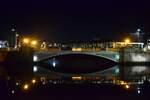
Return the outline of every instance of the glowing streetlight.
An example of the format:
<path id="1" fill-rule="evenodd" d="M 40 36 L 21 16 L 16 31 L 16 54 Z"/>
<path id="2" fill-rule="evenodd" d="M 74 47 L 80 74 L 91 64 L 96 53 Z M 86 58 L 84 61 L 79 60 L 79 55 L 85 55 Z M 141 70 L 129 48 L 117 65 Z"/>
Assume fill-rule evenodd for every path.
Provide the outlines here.
<path id="1" fill-rule="evenodd" d="M 36 82 L 36 80 L 34 79 L 32 79 L 32 83 L 35 84 Z"/>
<path id="2" fill-rule="evenodd" d="M 38 70 L 37 66 L 34 66 L 33 68 L 33 72 L 37 72 Z"/>
<path id="3" fill-rule="evenodd" d="M 38 61 L 38 59 L 37 55 L 34 55 L 33 57 L 33 61 L 36 62 Z"/>
<path id="4" fill-rule="evenodd" d="M 140 41 L 140 35 L 141 29 L 137 29 L 137 33 L 136 31 L 138 42 Z"/>
<path id="5" fill-rule="evenodd" d="M 129 38 L 128 38 L 123 41 L 127 44 L 131 42 Z"/>
<path id="6" fill-rule="evenodd" d="M 137 29 L 137 32 L 140 32 L 141 30 L 142 29 Z"/>
<path id="7" fill-rule="evenodd" d="M 34 40 L 30 43 L 33 45 L 37 45 L 37 41 L 35 40 Z"/>
<path id="8" fill-rule="evenodd" d="M 24 38 L 23 41 L 23 43 L 28 44 L 29 43 L 29 39 L 28 38 Z"/>
<path id="9" fill-rule="evenodd" d="M 16 85 L 18 86 L 19 84 L 17 81 Z"/>
<path id="10" fill-rule="evenodd" d="M 29 86 L 28 84 L 25 84 L 23 87 L 24 90 L 28 90 Z"/>
<path id="11" fill-rule="evenodd" d="M 52 63 L 53 67 L 56 67 L 56 62 L 54 60 Z"/>
<path id="12" fill-rule="evenodd" d="M 126 89 L 129 89 L 130 87 L 127 83 L 125 86 Z"/>
<path id="13" fill-rule="evenodd" d="M 16 31 L 15 40 L 15 48 L 18 48 L 18 39 L 19 35 Z"/>

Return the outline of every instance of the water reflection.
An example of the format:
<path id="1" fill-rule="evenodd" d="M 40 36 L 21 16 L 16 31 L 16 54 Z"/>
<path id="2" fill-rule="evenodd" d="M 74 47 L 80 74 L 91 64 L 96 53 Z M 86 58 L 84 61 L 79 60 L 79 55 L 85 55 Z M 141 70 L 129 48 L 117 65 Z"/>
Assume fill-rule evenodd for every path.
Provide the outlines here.
<path id="1" fill-rule="evenodd" d="M 138 73 L 142 73 L 147 71 L 148 69 L 148 67 L 144 66 L 132 66 L 132 70 L 131 68 L 133 74 Z"/>
<path id="2" fill-rule="evenodd" d="M 112 78 L 113 79 L 122 79 L 127 81 L 136 82 L 138 83 L 139 82 L 143 81 L 147 79 L 150 79 L 150 67 L 148 66 L 124 66 L 116 65 L 116 66 L 106 69 L 102 71 L 92 72 L 94 73 L 78 74 L 74 74 L 62 73 L 53 71 L 46 69 L 41 66 L 37 66 L 39 67 L 35 66 L 38 68 L 38 72 L 34 73 L 37 75 L 45 75 L 49 77 L 56 76 L 54 77 L 59 77 L 61 80 L 61 77 L 67 76 L 70 77 L 75 75 L 78 76 L 96 77 L 98 76 L 102 78 L 101 79 L 103 78 L 108 79 Z"/>
<path id="3" fill-rule="evenodd" d="M 40 76 L 45 76 L 49 78 L 53 78 L 52 77 L 56 79 L 61 79 L 63 77 L 79 76 L 82 75 L 80 76 L 95 77 L 99 77 L 103 78 L 108 79 L 111 77 L 112 78 L 118 79 L 122 79 L 122 76 L 124 80 L 135 82 L 140 82 L 144 80 L 150 80 L 150 66 L 123 66 L 117 65 L 113 67 L 100 71 L 98 71 L 90 73 L 84 73 L 86 74 L 82 73 L 80 74 L 74 73 L 76 74 L 63 73 L 52 71 L 41 66 L 32 66 L 32 67 L 25 70 L 16 69 L 17 71 L 14 70 L 14 72 L 10 71 L 7 71 L 6 66 L 2 65 L 0 67 L 0 78 L 2 78 L 12 74 L 15 74 L 12 76 L 19 77 L 20 77 L 22 73 L 23 75 L 21 76 L 26 77 L 30 74 L 26 74 L 29 72 L 32 72 L 34 76 L 35 75 Z M 26 68 L 20 68 L 23 69 L 27 68 L 27 67 L 28 66 L 22 66 Z M 20 67 L 21 65 L 17 67 L 17 68 Z M 32 75 L 31 73 L 30 75 Z"/>
<path id="4" fill-rule="evenodd" d="M 129 94 L 129 91 L 134 91 L 134 93 L 139 94 L 144 93 L 144 90 L 148 88 L 146 87 L 150 84 L 149 83 L 148 81 L 146 82 L 146 86 L 142 80 L 147 80 L 149 80 L 150 72 L 150 67 L 148 66 L 121 66 L 117 65 L 113 67 L 100 71 L 98 71 L 90 73 L 82 74 L 84 73 L 79 74 L 75 73 L 76 74 L 64 73 L 56 72 L 49 69 L 47 69 L 41 66 L 22 66 L 24 68 L 29 67 L 27 70 L 22 70 L 18 69 L 19 74 L 15 74 L 13 71 L 13 76 L 17 79 L 13 80 L 9 77 L 6 76 L 9 75 L 10 75 L 6 68 L 6 66 L 2 66 L 1 64 L 0 69 L 0 78 L 3 77 L 10 78 L 6 80 L 8 81 L 2 80 L 0 81 L 0 85 L 3 86 L 2 83 L 2 82 L 6 84 L 8 86 L 10 86 L 8 91 L 11 91 L 12 94 L 15 94 L 19 88 L 17 87 L 21 87 L 22 90 L 22 87 L 27 84 L 24 84 L 30 82 L 34 88 L 37 86 L 36 81 L 38 84 L 38 86 L 43 88 L 43 86 L 45 90 L 47 89 L 51 90 L 50 88 L 54 88 L 53 90 L 56 89 L 57 86 L 62 86 L 60 90 L 65 90 L 68 85 L 69 87 L 68 82 L 72 84 L 80 84 L 79 88 L 81 87 L 84 91 L 86 87 L 87 89 L 88 87 L 87 86 L 95 86 L 94 89 L 101 90 L 102 94 L 107 89 L 109 88 L 105 86 L 110 86 L 110 90 L 107 90 L 106 94 L 108 94 L 109 91 L 113 89 L 115 90 L 119 88 L 123 89 L 122 88 Z M 66 77 L 72 77 L 73 80 L 72 81 L 64 81 L 64 79 L 66 80 Z M 33 73 L 34 76 L 39 76 L 37 77 L 31 77 L 32 74 L 29 74 L 28 71 Z M 54 84 L 63 84 L 64 86 L 64 88 L 62 89 L 63 86 L 62 85 L 58 85 L 54 86 Z M 18 80 L 18 77 L 22 74 L 23 74 L 21 78 L 20 76 L 20 80 Z M 117 90 L 117 96 L 120 92 L 120 90 Z M 120 80 L 122 77 L 120 76 L 124 76 L 123 79 L 125 80 Z M 26 80 L 25 78 L 30 78 L 30 80 Z M 42 93 L 47 93 L 52 94 L 49 92 L 44 92 Z M 84 84 L 82 86 L 82 83 L 88 83 L 87 84 Z M 70 84 L 71 90 L 73 85 L 71 85 Z M 111 80 L 116 80 L 114 81 L 109 81 Z M 28 86 L 25 86 L 25 90 L 26 88 Z M 98 88 L 100 86 L 103 88 Z M 17 68 L 20 67 L 21 65 L 17 67 Z M 119 81 L 121 83 L 118 83 L 118 81 Z M 35 92 L 39 92 L 38 90 Z M 111 94 L 114 92 L 110 92 Z M 95 85 L 91 85 L 92 84 L 94 84 Z M 122 87 L 119 86 L 122 85 Z M 141 82 L 140 84 L 138 83 Z M 102 84 L 105 83 L 107 84 Z M 32 78 L 32 82 L 31 80 Z"/>

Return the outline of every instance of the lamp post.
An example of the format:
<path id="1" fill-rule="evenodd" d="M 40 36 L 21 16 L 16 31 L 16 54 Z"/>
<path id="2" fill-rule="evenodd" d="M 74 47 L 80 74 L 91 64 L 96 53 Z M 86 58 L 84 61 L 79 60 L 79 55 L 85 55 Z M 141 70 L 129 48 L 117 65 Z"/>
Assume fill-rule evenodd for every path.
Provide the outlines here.
<path id="1" fill-rule="evenodd" d="M 137 41 L 140 42 L 140 35 L 141 29 L 137 29 L 137 33 L 136 31 L 137 37 Z"/>
<path id="2" fill-rule="evenodd" d="M 15 38 L 15 49 L 19 48 L 18 47 L 18 39 L 19 35 L 16 31 Z"/>

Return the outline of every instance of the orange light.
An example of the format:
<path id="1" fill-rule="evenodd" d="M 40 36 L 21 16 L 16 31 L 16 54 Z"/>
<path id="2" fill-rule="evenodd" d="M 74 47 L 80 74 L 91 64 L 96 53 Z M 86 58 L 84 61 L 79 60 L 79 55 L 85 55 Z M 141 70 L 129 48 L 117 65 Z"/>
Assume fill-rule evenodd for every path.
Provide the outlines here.
<path id="1" fill-rule="evenodd" d="M 122 81 L 120 81 L 121 86 L 122 85 L 126 85 L 126 82 Z"/>
<path id="2" fill-rule="evenodd" d="M 27 38 L 23 39 L 23 43 L 27 44 L 28 42 L 29 44 L 29 40 L 30 39 Z"/>
<path id="3" fill-rule="evenodd" d="M 126 43 L 130 43 L 131 42 L 129 38 L 127 38 L 127 40 L 126 38 L 124 42 Z"/>
<path id="4" fill-rule="evenodd" d="M 32 45 L 36 45 L 37 44 L 37 40 L 36 42 L 35 40 L 31 42 Z"/>
<path id="5" fill-rule="evenodd" d="M 29 86 L 28 84 L 25 84 L 23 87 L 24 90 L 28 90 Z"/>
<path id="6" fill-rule="evenodd" d="M 34 80 L 33 78 L 32 83 L 35 84 L 36 82 L 35 78 Z"/>
<path id="7" fill-rule="evenodd" d="M 72 80 L 82 80 L 82 77 L 80 76 L 74 76 L 73 75 Z"/>
<path id="8" fill-rule="evenodd" d="M 125 87 L 127 89 L 131 88 L 130 87 L 130 86 L 126 84 Z"/>
<path id="9" fill-rule="evenodd" d="M 72 51 L 82 51 L 82 48 L 72 48 Z"/>

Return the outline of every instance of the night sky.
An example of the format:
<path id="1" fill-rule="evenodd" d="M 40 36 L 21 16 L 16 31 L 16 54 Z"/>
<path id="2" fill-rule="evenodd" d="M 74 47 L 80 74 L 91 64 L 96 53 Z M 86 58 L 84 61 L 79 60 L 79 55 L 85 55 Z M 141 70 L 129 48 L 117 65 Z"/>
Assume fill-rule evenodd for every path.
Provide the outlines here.
<path id="1" fill-rule="evenodd" d="M 150 4 L 148 1 L 140 0 L 84 0 L 51 0 L 47 1 L 41 0 L 42 1 L 34 0 L 36 1 L 30 0 L 1 0 L 0 3 L 0 39 L 6 39 L 11 34 L 10 30 L 13 24 L 16 28 L 20 34 L 25 35 L 32 34 L 41 37 L 41 39 L 48 41 L 60 41 L 58 42 L 66 41 L 64 42 L 71 41 L 80 41 L 80 40 L 84 41 L 96 39 L 100 40 L 103 39 L 119 39 L 125 37 L 129 33 L 136 32 L 137 28 L 141 28 L 146 34 L 150 33 Z"/>

